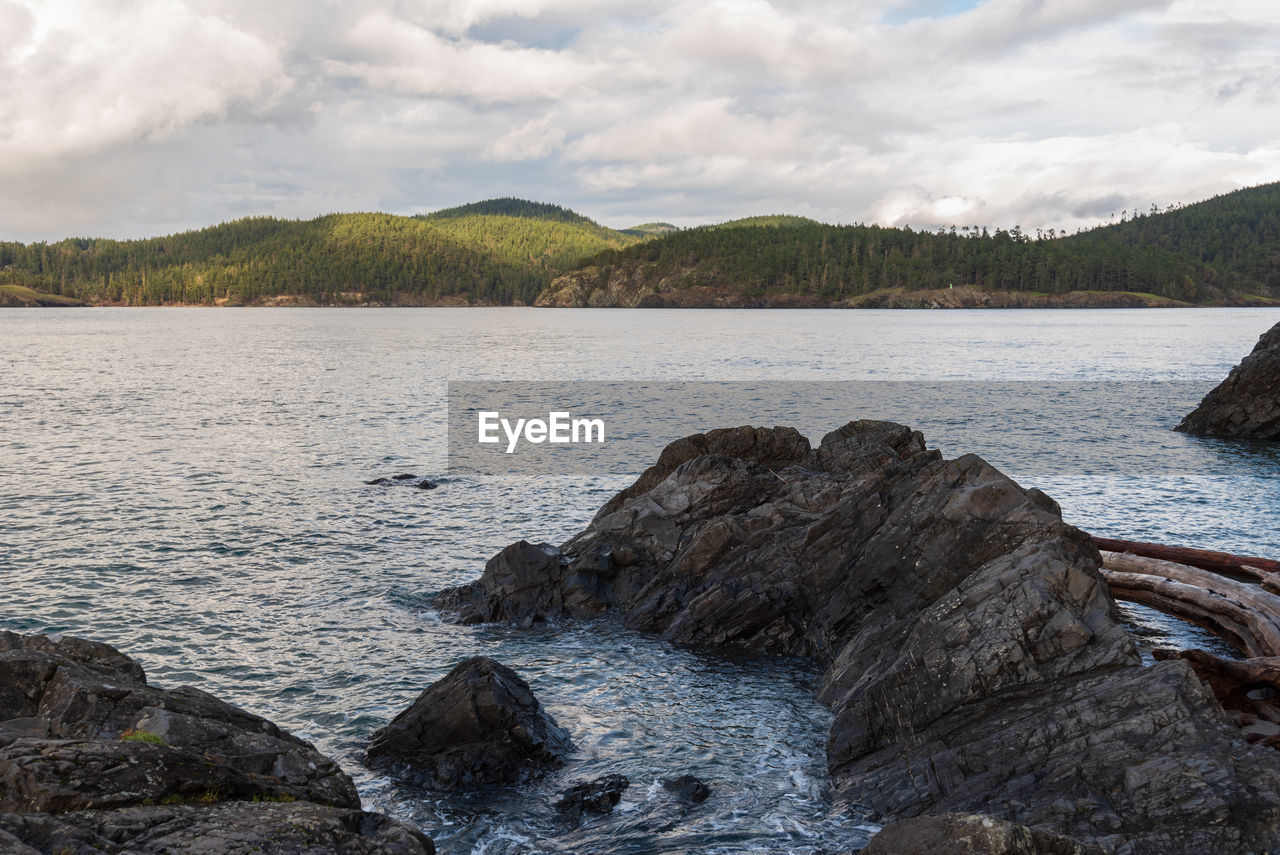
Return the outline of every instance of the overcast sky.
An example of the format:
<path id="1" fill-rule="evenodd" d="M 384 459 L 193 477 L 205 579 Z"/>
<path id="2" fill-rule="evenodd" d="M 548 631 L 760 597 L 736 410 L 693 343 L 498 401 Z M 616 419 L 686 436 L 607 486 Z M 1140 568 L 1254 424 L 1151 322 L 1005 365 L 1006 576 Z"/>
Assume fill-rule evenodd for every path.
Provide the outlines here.
<path id="1" fill-rule="evenodd" d="M 78 235 L 126 237 L 162 234 L 254 214 L 307 218 L 332 211 L 418 212 L 509 194 L 564 204 L 615 228 L 658 219 L 686 226 L 757 213 L 795 213 L 843 223 L 994 225 L 1069 229 L 1095 224 L 1124 209 L 1189 201 L 1280 178 L 1280 4 L 1270 0 L 571 0 L 0 0 L 0 239 L 36 240 Z"/>

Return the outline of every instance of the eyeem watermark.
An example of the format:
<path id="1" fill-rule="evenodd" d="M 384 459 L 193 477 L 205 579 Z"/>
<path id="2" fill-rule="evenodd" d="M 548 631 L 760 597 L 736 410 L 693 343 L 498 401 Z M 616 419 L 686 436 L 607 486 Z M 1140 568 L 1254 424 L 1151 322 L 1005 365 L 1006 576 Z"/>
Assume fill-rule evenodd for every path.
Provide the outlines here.
<path id="1" fill-rule="evenodd" d="M 546 420 L 538 418 L 518 418 L 513 422 L 509 419 L 501 417 L 499 411 L 480 411 L 478 415 L 478 442 L 482 444 L 498 444 L 502 442 L 499 431 L 506 437 L 506 454 L 514 453 L 521 439 L 532 444 L 588 444 L 605 442 L 605 422 L 599 418 L 574 418 L 568 411 L 551 411 Z"/>
<path id="2" fill-rule="evenodd" d="M 1052 484 L 1067 471 L 1096 479 L 1111 477 L 1118 466 L 1112 451 L 1119 446 L 1105 431 L 1118 424 L 1147 440 L 1126 445 L 1126 470 L 1172 473 L 1181 465 L 1198 474 L 1203 457 L 1217 447 L 1185 441 L 1170 432 L 1178 413 L 1191 411 L 1214 382 L 1078 381 L 572 381 L 568 382 L 487 380 L 448 382 L 448 464 L 451 473 L 487 476 L 617 476 L 620 484 L 648 468 L 672 440 L 713 429 L 747 425 L 796 427 L 816 447 L 826 433 L 854 419 L 885 419 L 921 429 L 929 445 L 952 457 L 972 451 L 1027 484 Z M 1110 414 L 1100 427 L 1098 412 Z"/>

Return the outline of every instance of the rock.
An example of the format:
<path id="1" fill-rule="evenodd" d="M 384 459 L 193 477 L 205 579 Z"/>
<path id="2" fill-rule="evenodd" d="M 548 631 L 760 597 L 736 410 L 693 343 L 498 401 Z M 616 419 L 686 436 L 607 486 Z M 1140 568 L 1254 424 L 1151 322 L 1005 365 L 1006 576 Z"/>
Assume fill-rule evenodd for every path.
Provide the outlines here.
<path id="1" fill-rule="evenodd" d="M 986 816 L 967 814 L 935 815 L 897 821 L 880 831 L 862 851 L 862 855 L 1103 855 L 1103 850 L 1045 830 L 1016 825 Z"/>
<path id="2" fill-rule="evenodd" d="M 1280 440 L 1280 323 L 1262 336 L 1253 351 L 1233 370 L 1223 382 L 1208 394 L 1194 411 L 1185 417 L 1175 430 L 1198 436 L 1271 440 Z"/>
<path id="3" fill-rule="evenodd" d="M 419 785 L 442 790 L 456 790 L 519 783 L 557 764 L 572 746 L 568 735 L 540 706 L 526 682 L 511 669 L 489 658 L 476 657 L 462 661 L 445 677 L 426 689 L 410 707 L 373 735 L 368 750 L 369 761 L 403 769 Z"/>
<path id="4" fill-rule="evenodd" d="M 191 687 L 163 690 L 147 685 L 142 667 L 110 646 L 74 638 L 53 639 L 0 631 L 0 841 L 6 835 L 36 850 L 160 852 L 173 841 L 215 839 L 219 828 L 235 826 L 244 840 L 272 841 L 286 838 L 299 823 L 323 828 L 337 851 L 416 853 L 433 852 L 430 841 L 420 833 L 384 816 L 363 813 L 353 782 L 333 761 L 271 723 Z"/>
<path id="5" fill-rule="evenodd" d="M 664 779 L 662 783 L 665 789 L 685 801 L 693 803 L 700 803 L 706 800 L 710 795 L 710 788 L 698 778 L 690 774 L 686 774 L 676 778 Z"/>
<path id="6" fill-rule="evenodd" d="M 681 643 L 736 646 L 809 657 L 826 669 L 820 696 L 836 713 L 827 748 L 829 768 L 842 798 L 881 820 L 944 812 L 981 813 L 1022 825 L 1042 827 L 1092 844 L 1171 853 L 1260 850 L 1280 844 L 1280 777 L 1269 753 L 1249 745 L 1185 662 L 1145 667 L 1099 573 L 1100 556 L 1087 535 L 1063 522 L 1057 504 L 1037 490 L 1024 489 L 975 455 L 946 461 L 907 426 L 855 421 L 827 435 L 816 450 L 792 428 L 739 428 L 690 437 L 668 446 L 656 465 L 602 508 L 586 529 L 558 548 L 521 542 L 498 553 L 478 581 L 435 597 L 437 609 L 462 621 L 532 621 L 613 613 L 632 627 Z"/>
<path id="7" fill-rule="evenodd" d="M 603 815 L 611 813 L 630 783 L 624 775 L 610 774 L 589 782 L 578 783 L 562 793 L 562 797 L 555 805 L 556 810 L 564 817 L 576 821 L 585 812 Z"/>
<path id="8" fill-rule="evenodd" d="M 337 855 L 394 855 L 435 852 L 431 840 L 412 827 L 377 813 L 321 806 L 310 802 L 282 803 L 233 801 L 207 805 L 195 804 L 137 806 L 108 811 L 89 811 L 65 813 L 0 814 L 0 851 L 14 855 L 43 855 L 49 853 L 116 853 L 134 855 L 181 853 L 185 855 L 235 855 L 268 852 L 278 855 L 315 855 L 322 852 Z"/>
<path id="9" fill-rule="evenodd" d="M 436 489 L 439 485 L 426 478 L 421 478 L 413 473 L 403 473 L 388 477 L 381 477 L 364 482 L 366 485 L 377 486 L 391 486 L 405 484 L 411 481 L 415 483 L 407 485 L 418 489 L 427 490 Z"/>

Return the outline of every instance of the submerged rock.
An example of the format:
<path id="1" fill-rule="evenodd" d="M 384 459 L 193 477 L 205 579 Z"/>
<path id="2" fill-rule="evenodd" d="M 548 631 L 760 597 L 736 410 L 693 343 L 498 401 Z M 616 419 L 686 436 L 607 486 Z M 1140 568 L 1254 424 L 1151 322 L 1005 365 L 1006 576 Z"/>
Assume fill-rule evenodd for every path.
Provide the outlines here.
<path id="1" fill-rule="evenodd" d="M 630 785 L 629 779 L 620 774 L 610 774 L 592 781 L 579 783 L 564 791 L 561 798 L 555 805 L 556 810 L 565 818 L 576 820 L 584 813 L 591 813 L 603 815 L 611 813 L 619 802 L 622 794 Z"/>
<path id="2" fill-rule="evenodd" d="M 706 800 L 710 795 L 710 789 L 703 781 L 692 775 L 686 774 L 676 778 L 664 779 L 662 782 L 664 789 L 685 801 L 693 803 L 700 803 Z"/>
<path id="3" fill-rule="evenodd" d="M 862 855 L 1103 855 L 1103 850 L 1041 829 L 1033 829 L 984 816 L 968 814 L 950 814 L 902 820 L 885 827 L 862 851 Z"/>
<path id="4" fill-rule="evenodd" d="M 273 724 L 189 686 L 165 691 L 148 685 L 142 667 L 110 646 L 74 638 L 54 639 L 0 631 L 0 841 L 15 851 L 155 852 L 170 851 L 250 851 L 255 845 L 281 852 L 305 852 L 308 838 L 298 829 L 309 828 L 338 852 L 424 853 L 434 851 L 429 838 L 385 816 L 363 812 L 352 780 L 331 760 Z"/>
<path id="5" fill-rule="evenodd" d="M 506 666 L 483 656 L 462 661 L 446 676 L 426 689 L 411 706 L 372 736 L 367 755 L 371 762 L 405 767 L 418 785 L 444 790 L 472 789 L 486 786 L 519 783 L 559 763 L 571 747 L 569 736 L 540 706 L 526 682 Z"/>
<path id="6" fill-rule="evenodd" d="M 410 486 L 424 490 L 435 489 L 439 485 L 426 478 L 421 478 L 413 473 L 404 473 L 389 477 L 381 477 L 364 482 L 368 486 L 387 486 L 405 484 L 410 481 L 415 482 Z"/>
<path id="7" fill-rule="evenodd" d="M 1280 440 L 1280 323 L 1261 337 L 1254 350 L 1233 370 L 1223 382 L 1208 394 L 1194 411 L 1185 417 L 1175 430 L 1198 436 Z"/>
<path id="8" fill-rule="evenodd" d="M 826 667 L 820 696 L 836 713 L 827 749 L 829 766 L 842 798 L 878 819 L 956 812 L 980 813 L 1133 852 L 1191 853 L 1260 850 L 1280 843 L 1280 775 L 1270 754 L 1249 746 L 1184 662 L 1145 668 L 1098 571 L 1101 557 L 1086 535 L 1063 522 L 1057 504 L 1037 490 L 1026 490 L 974 455 L 946 461 L 909 427 L 883 422 L 853 422 L 827 435 L 816 449 L 791 428 L 720 430 L 674 442 L 639 480 L 607 503 L 585 530 L 559 548 L 517 543 L 490 560 L 480 580 L 436 597 L 441 612 L 464 621 L 518 621 L 615 613 L 630 626 L 677 642 L 739 646 L 810 657 Z"/>

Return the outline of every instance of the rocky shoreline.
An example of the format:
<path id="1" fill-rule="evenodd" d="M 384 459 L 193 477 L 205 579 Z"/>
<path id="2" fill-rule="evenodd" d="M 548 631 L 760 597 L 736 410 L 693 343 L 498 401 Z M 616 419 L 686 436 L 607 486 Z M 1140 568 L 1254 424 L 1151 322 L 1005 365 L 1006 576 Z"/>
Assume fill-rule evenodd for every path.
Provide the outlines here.
<path id="1" fill-rule="evenodd" d="M 560 308 L 839 308 L 862 309 L 987 309 L 1036 308 L 1180 308 L 1204 306 L 1151 294 L 1116 291 L 1078 291 L 1050 293 L 990 289 L 966 285 L 929 289 L 890 288 L 850 297 L 831 299 L 803 293 L 759 294 L 740 287 L 691 285 L 678 281 L 656 280 L 641 274 L 631 275 L 625 270 L 612 270 L 606 278 L 596 267 L 558 277 L 536 300 L 534 306 Z M 1247 297 L 1237 302 L 1212 305 L 1266 306 L 1276 304 L 1264 298 Z"/>
<path id="2" fill-rule="evenodd" d="M 1280 846 L 1280 763 L 1268 742 L 1247 737 L 1186 659 L 1145 663 L 1119 616 L 1094 540 L 1063 521 L 1057 503 L 1036 489 L 1025 489 L 973 454 L 947 461 L 910 427 L 858 420 L 829 433 L 816 448 L 793 428 L 734 428 L 690 436 L 670 444 L 652 467 L 603 506 L 585 530 L 560 546 L 519 541 L 489 560 L 479 580 L 434 595 L 433 606 L 459 623 L 534 623 L 607 615 L 674 643 L 741 648 L 808 658 L 825 669 L 818 697 L 835 713 L 825 751 L 831 778 L 852 823 L 870 819 L 886 826 L 865 850 L 871 855 L 1032 855 L 1265 853 Z M 139 663 L 102 643 L 0 632 L 0 847 L 12 852 L 326 852 L 410 855 L 435 851 L 424 831 L 362 808 L 352 780 L 334 761 L 267 721 L 193 688 L 151 687 Z M 444 792 L 516 785 L 560 766 L 573 746 L 517 673 L 491 659 L 467 658 L 370 738 L 368 762 L 417 789 Z M 567 823 L 611 811 L 631 782 L 613 774 L 572 785 L 551 808 Z M 674 797 L 693 805 L 708 797 L 707 785 L 688 775 L 662 782 Z"/>
<path id="3" fill-rule="evenodd" d="M 436 606 L 459 622 L 532 622 L 613 613 L 632 627 L 680 643 L 738 646 L 810 657 L 827 668 L 820 696 L 837 714 L 827 746 L 829 768 L 845 802 L 882 822 L 954 814 L 979 814 L 1117 853 L 1264 852 L 1280 843 L 1280 773 L 1272 750 L 1250 745 L 1186 661 L 1144 665 L 1100 574 L 1101 558 L 1088 536 L 1063 522 L 1056 504 L 1041 492 L 1022 488 L 974 455 L 947 462 L 906 426 L 857 421 L 827 435 L 816 449 L 792 428 L 743 428 L 696 435 L 669 445 L 655 465 L 603 507 L 586 530 L 559 547 L 519 542 L 492 559 L 478 581 L 437 595 Z"/>
<path id="4" fill-rule="evenodd" d="M 269 722 L 189 686 L 165 690 L 148 685 L 141 665 L 105 644 L 73 638 L 54 639 L 0 631 L 0 850 L 9 853 L 207 853 L 272 852 L 281 855 L 326 852 L 348 855 L 428 855 L 435 851 L 431 840 L 419 830 L 384 815 L 363 811 L 353 781 L 339 766 L 310 745 Z"/>
<path id="5" fill-rule="evenodd" d="M 1196 436 L 1273 441 L 1280 440 L 1280 323 L 1261 336 L 1253 351 L 1229 373 L 1228 377 L 1208 394 L 1194 411 L 1186 416 L 1175 429 Z"/>

